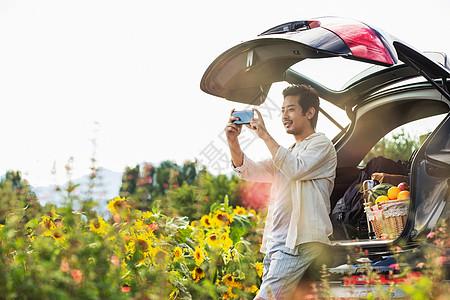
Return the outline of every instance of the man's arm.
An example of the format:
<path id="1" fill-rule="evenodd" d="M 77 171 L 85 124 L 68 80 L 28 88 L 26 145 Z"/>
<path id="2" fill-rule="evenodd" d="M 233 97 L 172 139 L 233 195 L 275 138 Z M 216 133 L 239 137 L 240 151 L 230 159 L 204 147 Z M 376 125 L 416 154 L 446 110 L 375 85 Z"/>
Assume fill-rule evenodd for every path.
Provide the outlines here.
<path id="1" fill-rule="evenodd" d="M 253 181 L 266 182 L 272 182 L 274 170 L 273 161 L 271 160 L 267 160 L 259 162 L 255 162 L 245 156 L 241 148 L 237 137 L 240 133 L 243 125 L 237 125 L 233 123 L 233 121 L 239 119 L 231 115 L 235 109 L 233 109 L 230 116 L 229 121 L 225 129 L 227 140 L 229 147 L 231 156 L 232 164 L 233 169 L 241 179 Z"/>
<path id="2" fill-rule="evenodd" d="M 244 155 L 240 147 L 240 145 L 237 139 L 234 141 L 228 141 L 231 157 L 232 162 L 235 167 L 239 167 L 243 165 L 243 161 Z"/>

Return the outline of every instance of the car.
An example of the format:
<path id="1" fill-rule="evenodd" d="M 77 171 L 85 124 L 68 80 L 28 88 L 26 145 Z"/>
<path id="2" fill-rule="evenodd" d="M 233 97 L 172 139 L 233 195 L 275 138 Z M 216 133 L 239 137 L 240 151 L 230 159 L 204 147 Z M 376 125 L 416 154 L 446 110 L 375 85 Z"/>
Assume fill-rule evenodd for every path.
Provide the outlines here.
<path id="1" fill-rule="evenodd" d="M 315 88 L 322 102 L 332 104 L 333 109 L 326 111 L 321 107 L 319 116 L 328 118 L 338 129 L 338 133 L 332 140 L 337 153 L 337 166 L 335 184 L 331 199 L 332 209 L 336 208 L 367 167 L 360 163 L 377 143 L 395 129 L 409 124 L 414 127 L 417 121 L 434 118 L 433 128 L 424 134 L 422 143 L 407 161 L 402 162 L 406 167 L 405 175 L 410 187 L 409 200 L 403 202 L 404 213 L 401 227 L 394 235 L 374 236 L 374 222 L 368 219 L 358 224 L 347 224 L 334 220 L 333 224 L 335 233 L 331 238 L 332 259 L 327 261 L 328 270 L 339 274 L 340 265 L 353 270 L 358 265 L 346 264 L 348 258 L 365 263 L 369 262 L 376 270 L 385 261 L 397 252 L 407 255 L 424 246 L 428 234 L 443 220 L 448 223 L 450 212 L 450 67 L 446 54 L 437 52 L 422 52 L 384 31 L 359 21 L 335 17 L 325 17 L 285 23 L 265 31 L 253 39 L 241 43 L 227 50 L 216 58 L 205 71 L 200 83 L 200 89 L 209 94 L 231 101 L 258 106 L 264 103 L 272 86 L 280 82 L 309 85 Z M 337 69 L 333 64 L 327 64 L 330 60 L 349 61 L 362 65 L 361 71 L 340 88 L 332 88 L 304 74 L 302 67 L 307 62 L 311 65 L 318 65 L 311 74 L 322 72 L 332 76 Z M 345 288 L 343 276 L 333 282 L 335 296 L 346 297 L 353 295 Z M 356 291 L 357 295 L 365 295 L 374 290 L 366 284 Z M 348 119 L 348 124 L 343 125 L 333 116 L 344 113 Z M 364 207 L 371 206 L 360 202 L 360 211 L 367 219 L 370 212 Z M 350 236 L 346 230 L 346 225 L 354 226 L 355 231 Z M 392 296 L 401 298 L 403 292 L 396 290 Z M 356 280 L 347 284 L 354 288 L 358 285 Z M 354 277 L 361 273 L 353 272 Z"/>

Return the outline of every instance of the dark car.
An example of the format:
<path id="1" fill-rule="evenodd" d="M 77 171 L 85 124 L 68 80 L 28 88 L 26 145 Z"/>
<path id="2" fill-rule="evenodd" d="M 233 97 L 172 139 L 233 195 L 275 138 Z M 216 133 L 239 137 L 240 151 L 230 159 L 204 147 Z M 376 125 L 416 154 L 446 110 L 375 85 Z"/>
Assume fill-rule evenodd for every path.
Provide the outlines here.
<path id="1" fill-rule="evenodd" d="M 353 220 L 354 224 L 349 223 L 348 216 L 353 208 L 346 204 L 340 214 L 332 215 L 335 234 L 331 237 L 333 258 L 327 265 L 332 270 L 345 263 L 349 255 L 354 258 L 364 256 L 374 264 L 379 263 L 392 255 L 398 245 L 405 254 L 423 246 L 426 237 L 440 221 L 449 219 L 450 177 L 450 66 L 444 53 L 423 53 L 387 33 L 357 21 L 331 17 L 286 23 L 263 32 L 254 39 L 243 42 L 226 51 L 214 60 L 204 74 L 200 86 L 204 92 L 232 101 L 253 105 L 263 104 L 272 85 L 278 82 L 310 85 L 316 89 L 321 99 L 336 106 L 332 111 L 321 108 L 322 117 L 326 117 L 339 128 L 339 132 L 332 140 L 337 152 L 338 163 L 334 189 L 331 199 L 332 209 L 340 206 L 367 168 L 362 162 L 372 148 L 394 129 L 417 121 L 435 116 L 434 123 L 410 158 L 401 162 L 405 168 L 403 174 L 389 174 L 406 176 L 410 193 L 401 227 L 395 235 L 374 236 L 374 228 L 364 213 L 364 203 L 359 203 L 360 208 L 355 213 L 365 217 Z M 340 89 L 332 89 L 302 73 L 302 64 L 307 61 L 313 64 L 331 59 L 360 61 L 366 69 L 356 75 Z M 349 122 L 343 125 L 336 121 L 334 115 L 343 112 L 347 115 Z M 316 71 L 326 72 L 331 76 L 337 76 L 331 65 Z M 367 287 L 360 295 L 367 293 Z"/>

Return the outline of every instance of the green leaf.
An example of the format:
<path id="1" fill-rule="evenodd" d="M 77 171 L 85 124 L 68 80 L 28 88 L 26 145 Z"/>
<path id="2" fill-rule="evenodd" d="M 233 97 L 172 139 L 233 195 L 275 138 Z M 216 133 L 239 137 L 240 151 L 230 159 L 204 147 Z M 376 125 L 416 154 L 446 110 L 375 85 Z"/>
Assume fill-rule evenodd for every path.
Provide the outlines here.
<path id="1" fill-rule="evenodd" d="M 247 233 L 247 230 L 245 228 L 237 227 L 231 227 L 230 239 L 234 242 L 232 243 L 237 243 L 241 238 L 243 236 Z"/>
<path id="2" fill-rule="evenodd" d="M 233 218 L 233 222 L 231 223 L 231 227 L 234 227 L 247 228 L 251 226 L 251 222 L 248 218 L 248 217 L 240 215 L 234 215 Z"/>
<path id="3" fill-rule="evenodd" d="M 175 236 L 175 238 L 178 243 L 182 243 L 186 242 L 186 238 L 189 238 L 191 236 L 192 230 L 191 228 L 187 227 L 185 228 L 181 228 L 178 230 L 179 236 Z"/>

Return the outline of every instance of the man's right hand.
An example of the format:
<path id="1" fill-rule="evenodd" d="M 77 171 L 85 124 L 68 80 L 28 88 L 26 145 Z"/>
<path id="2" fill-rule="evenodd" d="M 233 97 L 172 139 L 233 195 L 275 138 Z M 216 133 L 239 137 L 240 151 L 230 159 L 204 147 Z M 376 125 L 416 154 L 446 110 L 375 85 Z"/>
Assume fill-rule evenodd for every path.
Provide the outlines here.
<path id="1" fill-rule="evenodd" d="M 238 125 L 233 123 L 233 121 L 238 120 L 240 119 L 231 115 L 233 113 L 235 109 L 232 109 L 227 126 L 225 127 L 225 131 L 228 143 L 237 141 L 237 138 L 241 132 L 242 128 L 242 125 Z"/>

